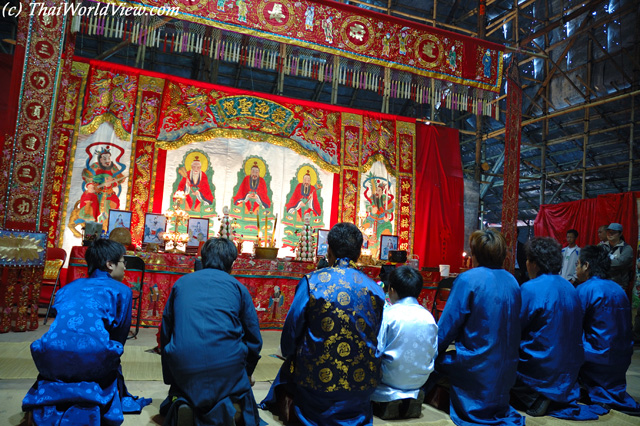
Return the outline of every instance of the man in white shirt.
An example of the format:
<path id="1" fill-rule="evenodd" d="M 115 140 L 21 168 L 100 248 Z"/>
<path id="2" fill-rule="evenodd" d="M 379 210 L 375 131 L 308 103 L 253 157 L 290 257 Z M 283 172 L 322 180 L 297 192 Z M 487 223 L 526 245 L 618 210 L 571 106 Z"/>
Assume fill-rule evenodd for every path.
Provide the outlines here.
<path id="1" fill-rule="evenodd" d="M 567 246 L 562 249 L 562 268 L 560 274 L 561 276 L 570 282 L 575 285 L 577 280 L 576 271 L 576 264 L 579 256 L 580 248 L 575 244 L 579 233 L 574 229 L 567 230 L 566 238 Z"/>
<path id="2" fill-rule="evenodd" d="M 393 270 L 389 276 L 389 298 L 392 304 L 384 309 L 382 323 L 378 337 L 378 351 L 382 360 L 382 379 L 371 397 L 374 414 L 383 419 L 416 418 L 420 416 L 424 394 L 421 389 L 434 369 L 434 361 L 437 355 L 437 342 L 438 328 L 434 319 L 430 312 L 420 305 L 417 299 L 423 287 L 423 281 L 419 272 L 410 266 L 405 265 Z"/>

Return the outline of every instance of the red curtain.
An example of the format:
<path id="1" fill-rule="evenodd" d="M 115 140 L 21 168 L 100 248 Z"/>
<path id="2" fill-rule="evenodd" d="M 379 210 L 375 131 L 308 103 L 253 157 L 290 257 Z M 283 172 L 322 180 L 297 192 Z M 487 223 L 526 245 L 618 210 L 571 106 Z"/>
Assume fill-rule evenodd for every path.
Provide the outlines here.
<path id="1" fill-rule="evenodd" d="M 416 181 L 416 209 L 414 243 L 414 253 L 420 255 L 420 265 L 426 267 L 436 267 L 440 264 L 449 264 L 452 272 L 457 272 L 461 266 L 464 243 L 464 185 L 458 131 L 453 129 L 416 123 L 417 138 Z"/>
<path id="2" fill-rule="evenodd" d="M 593 199 L 588 199 L 549 205 L 541 205 L 539 212 L 534 222 L 534 231 L 536 236 L 549 236 L 564 244 L 567 230 L 576 229 L 579 234 L 577 241 L 579 247 L 598 243 L 597 230 L 600 226 L 614 222 L 622 224 L 625 241 L 636 251 L 638 240 L 638 212 L 636 199 L 640 197 L 640 192 L 626 192 L 601 195 Z"/>

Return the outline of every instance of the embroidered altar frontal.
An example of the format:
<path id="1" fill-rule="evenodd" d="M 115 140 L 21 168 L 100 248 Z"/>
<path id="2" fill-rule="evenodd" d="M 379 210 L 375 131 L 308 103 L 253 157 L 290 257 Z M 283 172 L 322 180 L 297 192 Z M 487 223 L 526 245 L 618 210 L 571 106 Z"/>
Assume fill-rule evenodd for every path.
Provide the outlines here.
<path id="1" fill-rule="evenodd" d="M 172 197 L 179 192 L 185 193 L 184 208 L 191 218 L 208 219 L 194 224 L 203 238 L 217 236 L 226 210 L 237 239 L 253 241 L 268 235 L 280 249 L 279 256 L 291 255 L 301 236 L 306 215 L 312 229 L 328 229 L 338 221 L 357 222 L 365 230 L 369 248 L 374 254 L 379 249 L 382 235 L 398 235 L 398 248 L 412 252 L 415 205 L 415 121 L 407 118 L 350 109 L 233 89 L 98 61 L 78 62 L 73 64 L 70 80 L 79 90 L 58 101 L 65 104 L 65 127 L 74 130 L 71 145 L 72 159 L 66 166 L 67 188 L 51 183 L 53 195 L 64 201 L 58 224 L 60 241 L 49 240 L 68 249 L 80 245 L 83 225 L 88 221 L 103 223 L 106 231 L 111 211 L 130 211 L 130 227 L 134 246 L 155 234 L 151 222 L 145 223 L 146 213 L 163 213 L 172 208 Z"/>

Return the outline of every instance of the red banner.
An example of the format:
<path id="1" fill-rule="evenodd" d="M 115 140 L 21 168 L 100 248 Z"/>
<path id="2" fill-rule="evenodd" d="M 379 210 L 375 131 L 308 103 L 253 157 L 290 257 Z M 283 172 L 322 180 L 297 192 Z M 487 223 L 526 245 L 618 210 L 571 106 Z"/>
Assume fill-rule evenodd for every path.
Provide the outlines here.
<path id="1" fill-rule="evenodd" d="M 231 1 L 187 0 L 143 0 L 136 3 L 130 2 L 157 14 L 166 14 L 181 20 L 200 23 L 212 27 L 333 54 L 347 58 L 494 92 L 500 92 L 504 47 L 500 45 L 353 6 L 326 0 L 269 0 L 257 2 L 255 8 L 246 0 Z M 181 38 L 180 44 L 197 46 L 196 51 L 203 53 L 216 52 L 222 48 L 218 42 L 206 34 L 194 34 Z M 138 30 L 137 43 L 148 43 L 147 36 Z M 104 3 L 122 7 L 122 2 L 118 0 L 100 0 Z"/>
<path id="2" fill-rule="evenodd" d="M 57 74 L 61 65 L 61 47 L 67 22 L 63 16 L 35 15 L 29 17 L 28 53 L 26 57 L 22 78 L 19 108 L 8 189 L 4 227 L 32 231 L 38 228 L 41 193 L 41 184 L 45 170 L 47 150 L 49 138 L 49 123 L 54 110 L 54 98 L 57 81 Z M 55 6 L 56 2 L 46 1 L 47 7 Z M 19 145 L 23 149 L 16 149 Z"/>

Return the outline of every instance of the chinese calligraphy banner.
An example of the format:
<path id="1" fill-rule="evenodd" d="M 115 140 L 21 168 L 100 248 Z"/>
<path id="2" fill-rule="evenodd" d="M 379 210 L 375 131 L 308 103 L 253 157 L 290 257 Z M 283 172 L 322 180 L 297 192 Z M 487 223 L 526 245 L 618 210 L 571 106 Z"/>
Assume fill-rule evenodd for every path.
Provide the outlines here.
<path id="1" fill-rule="evenodd" d="M 127 2 L 151 11 L 171 8 L 177 12 L 174 16 L 181 20 L 199 23 L 211 27 L 337 55 L 346 58 L 447 81 L 496 93 L 500 90 L 501 85 L 504 47 L 500 45 L 333 1 L 317 0 L 268 0 L 255 2 L 251 0 L 224 1 L 190 0 L 145 0 L 137 2 Z M 213 54 L 224 47 L 211 35 L 201 34 L 181 40 L 181 44 L 195 44 L 200 52 Z M 104 3 L 122 5 L 119 0 L 100 0 Z"/>

